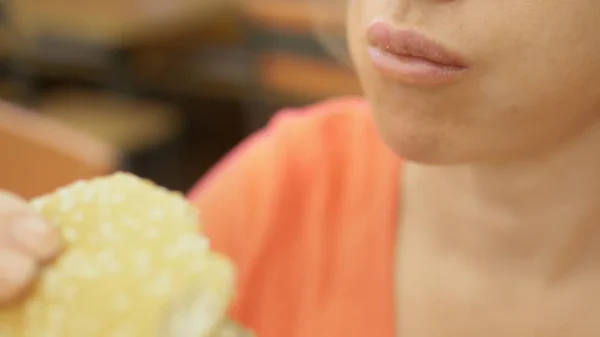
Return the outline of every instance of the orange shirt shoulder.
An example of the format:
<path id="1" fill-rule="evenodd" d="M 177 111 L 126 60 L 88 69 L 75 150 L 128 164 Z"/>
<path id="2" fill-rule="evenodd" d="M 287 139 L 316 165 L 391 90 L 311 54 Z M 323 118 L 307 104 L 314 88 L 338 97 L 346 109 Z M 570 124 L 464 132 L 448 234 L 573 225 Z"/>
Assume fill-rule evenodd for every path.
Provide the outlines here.
<path id="1" fill-rule="evenodd" d="M 265 129 L 252 136 L 226 157 L 191 191 L 190 198 L 199 208 L 205 225 L 203 229 L 211 240 L 213 248 L 230 256 L 239 268 L 237 297 L 232 309 L 232 316 L 254 329 L 260 337 L 330 336 L 367 336 L 392 337 L 394 326 L 392 274 L 394 235 L 397 213 L 399 162 L 380 140 L 373 125 L 366 102 L 361 99 L 338 99 L 301 109 L 289 109 L 277 114 Z"/>

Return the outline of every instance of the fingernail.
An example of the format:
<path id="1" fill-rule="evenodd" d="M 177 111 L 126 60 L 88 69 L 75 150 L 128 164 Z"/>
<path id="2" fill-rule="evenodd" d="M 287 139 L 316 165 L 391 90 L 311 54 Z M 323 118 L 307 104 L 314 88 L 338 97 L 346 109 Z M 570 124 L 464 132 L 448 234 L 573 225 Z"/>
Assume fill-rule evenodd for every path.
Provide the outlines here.
<path id="1" fill-rule="evenodd" d="M 15 240 L 40 258 L 46 258 L 58 248 L 57 238 L 53 235 L 51 227 L 41 220 L 31 218 L 16 222 L 12 228 L 12 235 Z"/>
<path id="2" fill-rule="evenodd" d="M 15 225 L 15 230 L 20 231 L 29 235 L 35 235 L 42 236 L 49 235 L 51 231 L 49 225 L 43 221 L 38 219 L 29 218 L 24 220 L 18 221 Z"/>

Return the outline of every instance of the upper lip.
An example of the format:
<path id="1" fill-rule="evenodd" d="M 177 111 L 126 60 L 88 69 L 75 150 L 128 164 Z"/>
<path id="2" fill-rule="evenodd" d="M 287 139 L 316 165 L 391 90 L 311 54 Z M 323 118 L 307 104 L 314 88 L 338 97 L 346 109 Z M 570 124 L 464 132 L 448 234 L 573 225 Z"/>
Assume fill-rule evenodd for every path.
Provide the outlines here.
<path id="1" fill-rule="evenodd" d="M 464 68 L 465 64 L 461 57 L 444 46 L 421 33 L 413 30 L 399 30 L 395 29 L 390 25 L 384 22 L 374 22 L 369 28 L 367 32 L 367 38 L 370 45 L 385 52 L 400 56 L 419 58 L 440 65 L 460 68 Z"/>

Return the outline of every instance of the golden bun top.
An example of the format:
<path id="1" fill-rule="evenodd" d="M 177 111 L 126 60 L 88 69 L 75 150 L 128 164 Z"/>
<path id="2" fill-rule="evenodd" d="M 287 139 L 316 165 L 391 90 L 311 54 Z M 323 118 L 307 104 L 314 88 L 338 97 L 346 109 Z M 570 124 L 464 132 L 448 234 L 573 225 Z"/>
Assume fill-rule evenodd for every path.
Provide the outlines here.
<path id="1" fill-rule="evenodd" d="M 227 258 L 211 252 L 208 240 L 202 235 L 197 211 L 181 194 L 164 189 L 151 182 L 126 173 L 117 173 L 110 176 L 75 183 L 32 201 L 32 205 L 53 225 L 59 229 L 67 243 L 67 250 L 44 271 L 39 284 L 23 303 L 0 311 L 0 337 L 211 337 L 223 336 L 224 331 L 230 331 L 230 336 L 241 336 L 243 331 L 227 320 L 226 311 L 233 295 L 234 281 L 234 267 Z"/>

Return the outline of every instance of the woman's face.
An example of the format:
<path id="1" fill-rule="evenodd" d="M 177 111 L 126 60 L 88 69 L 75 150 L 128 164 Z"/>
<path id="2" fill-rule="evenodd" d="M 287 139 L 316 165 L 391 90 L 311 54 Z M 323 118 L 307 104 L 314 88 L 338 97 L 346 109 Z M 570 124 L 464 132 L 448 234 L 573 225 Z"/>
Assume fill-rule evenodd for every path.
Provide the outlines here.
<path id="1" fill-rule="evenodd" d="M 350 0 L 348 33 L 351 55 L 367 96 L 372 105 L 375 121 L 383 138 L 401 157 L 420 162 L 436 164 L 452 164 L 479 161 L 501 161 L 531 155 L 535 152 L 549 149 L 582 133 L 600 118 L 600 1 L 595 0 Z M 452 56 L 435 59 L 441 52 L 409 34 L 405 34 L 405 30 L 418 32 L 442 45 Z M 404 58 L 391 55 L 385 71 L 372 58 L 390 50 L 394 53 L 407 52 Z M 370 40 L 369 36 L 393 37 L 389 40 Z M 454 56 L 459 64 L 448 65 Z M 444 78 L 445 68 L 451 75 Z M 419 63 L 423 56 L 429 60 Z M 408 69 L 401 62 L 409 62 Z"/>

